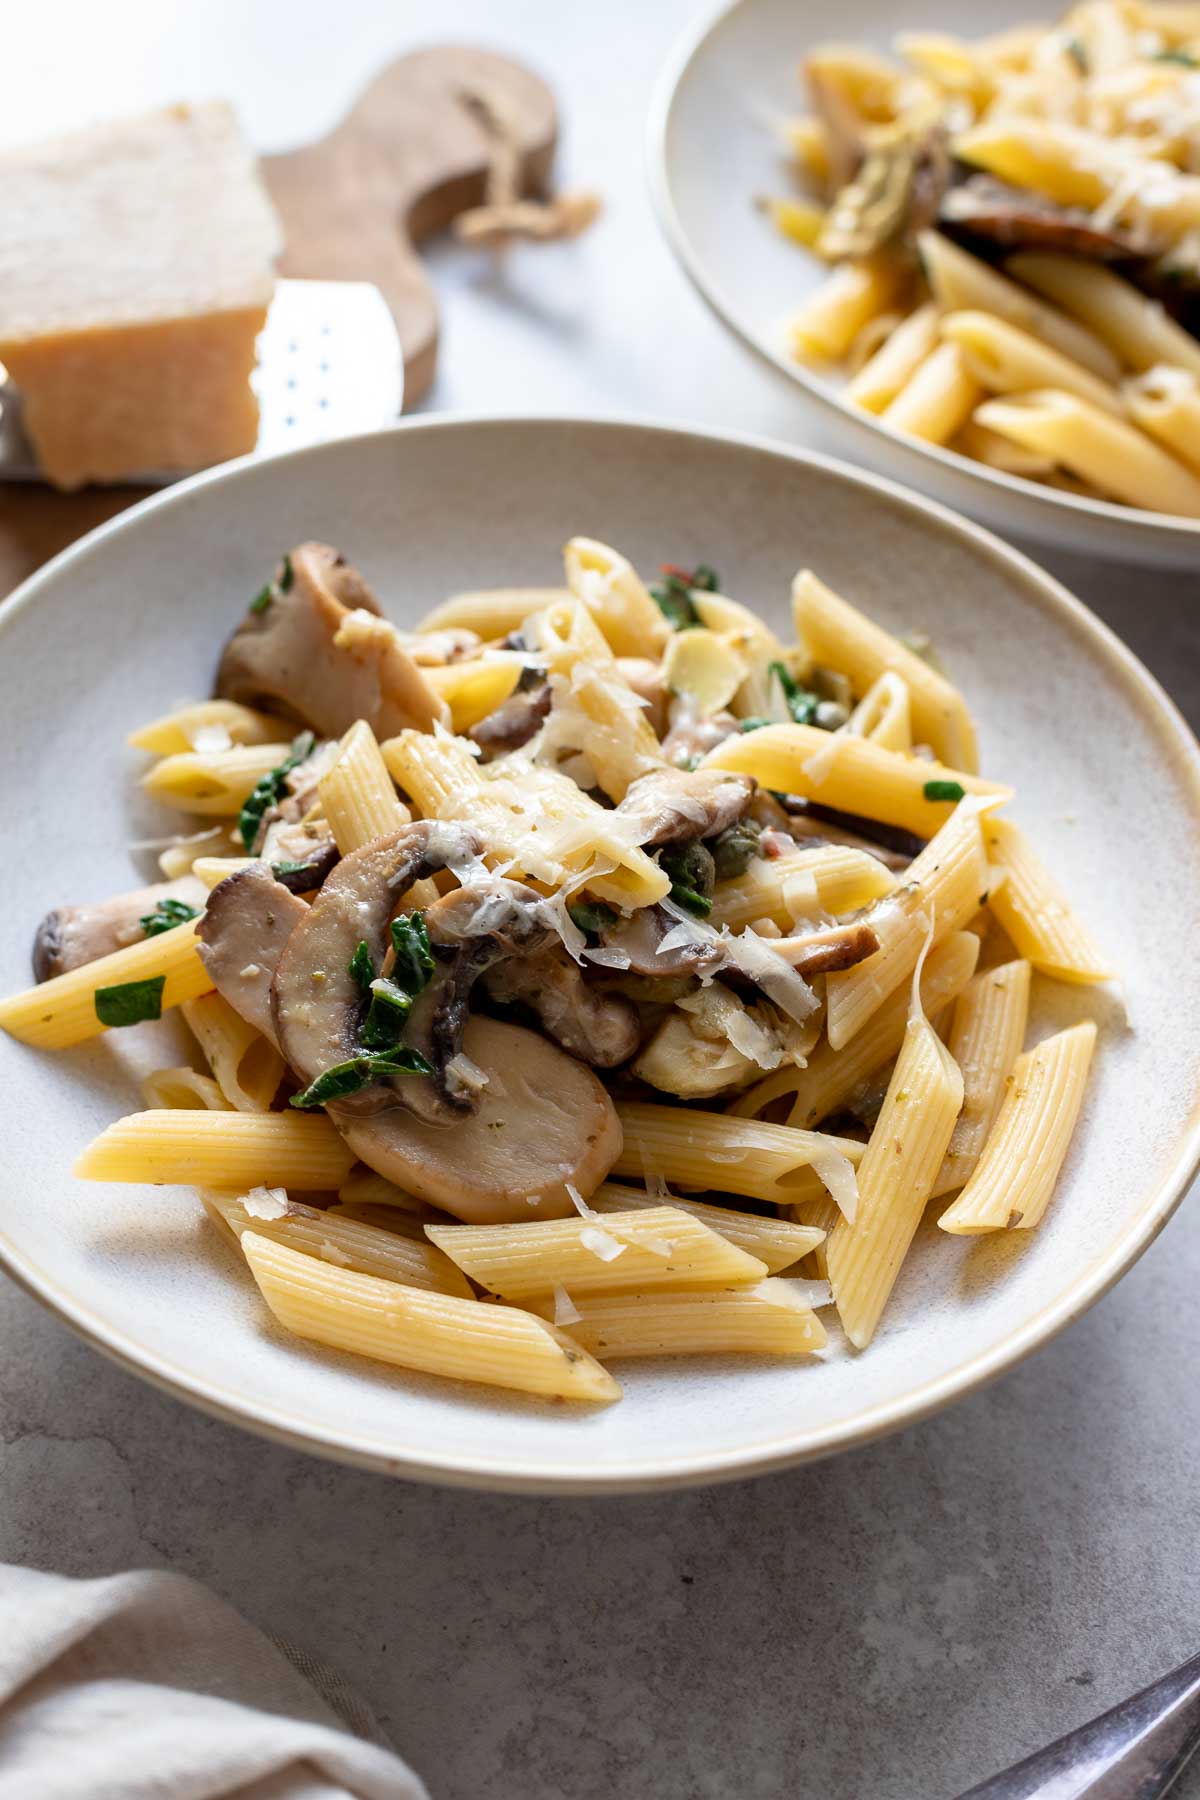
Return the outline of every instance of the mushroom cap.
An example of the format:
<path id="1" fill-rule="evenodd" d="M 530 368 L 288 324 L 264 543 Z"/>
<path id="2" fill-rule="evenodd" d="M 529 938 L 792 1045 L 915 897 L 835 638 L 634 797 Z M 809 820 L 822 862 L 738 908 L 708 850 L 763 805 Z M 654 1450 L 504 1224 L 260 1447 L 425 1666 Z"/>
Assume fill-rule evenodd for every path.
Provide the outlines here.
<path id="1" fill-rule="evenodd" d="M 631 783 L 617 810 L 619 814 L 636 818 L 646 832 L 643 842 L 647 850 L 712 837 L 740 820 L 749 808 L 757 784 L 753 777 L 720 770 L 666 768 L 649 772 Z"/>
<path id="2" fill-rule="evenodd" d="M 464 1052 L 488 1077 L 476 1112 L 455 1123 L 453 1130 L 425 1123 L 399 1108 L 362 1118 L 337 1117 L 335 1122 L 355 1154 L 369 1166 L 410 1193 L 467 1222 L 499 1223 L 569 1216 L 574 1209 L 568 1183 L 586 1197 L 592 1193 L 615 1162 L 623 1144 L 621 1125 L 607 1092 L 592 1071 L 534 1032 L 483 1016 L 472 1016 L 465 1029 Z"/>
<path id="3" fill-rule="evenodd" d="M 272 982 L 277 963 L 295 926 L 308 916 L 309 907 L 274 878 L 266 864 L 255 862 L 229 876 L 212 890 L 197 926 L 200 956 L 217 990 L 235 1011 L 273 1043 L 277 1043 L 272 1001 Z"/>

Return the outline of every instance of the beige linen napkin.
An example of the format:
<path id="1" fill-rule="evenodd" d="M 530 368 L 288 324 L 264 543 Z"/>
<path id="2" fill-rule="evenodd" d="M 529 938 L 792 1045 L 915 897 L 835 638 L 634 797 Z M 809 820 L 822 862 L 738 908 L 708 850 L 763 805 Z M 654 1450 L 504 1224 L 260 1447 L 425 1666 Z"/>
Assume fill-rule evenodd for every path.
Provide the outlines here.
<path id="1" fill-rule="evenodd" d="M 0 1800 L 310 1800 L 430 1800 L 424 1784 L 383 1742 L 365 1707 L 320 1666 L 292 1651 L 293 1662 L 209 1590 L 181 1575 L 143 1571 L 83 1582 L 0 1564 Z"/>

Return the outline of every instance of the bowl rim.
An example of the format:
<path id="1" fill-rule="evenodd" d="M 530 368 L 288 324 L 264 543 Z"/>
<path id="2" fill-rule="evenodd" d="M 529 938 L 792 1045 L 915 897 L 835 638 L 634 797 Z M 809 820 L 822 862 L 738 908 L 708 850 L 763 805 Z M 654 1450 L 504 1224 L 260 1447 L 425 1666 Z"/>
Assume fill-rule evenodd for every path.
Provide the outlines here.
<path id="1" fill-rule="evenodd" d="M 929 443 L 894 430 L 873 414 L 853 406 L 816 373 L 789 358 L 742 323 L 692 243 L 677 206 L 669 173 L 668 139 L 677 100 L 689 69 L 719 28 L 736 13 L 750 10 L 759 0 L 721 0 L 717 8 L 686 27 L 672 45 L 657 78 L 647 114 L 645 145 L 648 184 L 658 221 L 677 260 L 691 284 L 721 323 L 767 367 L 834 413 L 865 440 L 889 446 L 913 458 L 924 457 L 951 477 L 979 483 L 1042 515 L 1037 522 L 1027 517 L 1022 528 L 1052 544 L 1055 515 L 1073 516 L 1077 525 L 1099 520 L 1130 535 L 1146 534 L 1173 557 L 1200 546 L 1200 521 L 1043 487 L 1035 482 L 983 464 L 940 445 Z"/>
<path id="2" fill-rule="evenodd" d="M 282 1407 L 205 1379 L 105 1321 L 9 1239 L 0 1223 L 0 1268 L 88 1343 L 126 1369 L 201 1411 L 293 1449 L 415 1481 L 499 1493 L 581 1496 L 660 1491 L 746 1479 L 856 1447 L 922 1420 L 1016 1366 L 1081 1315 L 1113 1286 L 1165 1227 L 1200 1165 L 1200 1094 L 1180 1127 L 1171 1163 L 1117 1240 L 1078 1272 L 1061 1294 L 987 1350 L 901 1396 L 856 1413 L 832 1430 L 806 1431 L 801 1427 L 717 1456 L 700 1450 L 589 1467 L 585 1451 L 565 1470 L 534 1456 L 503 1463 L 475 1454 L 407 1453 L 348 1426 L 335 1435 Z M 412 417 L 382 429 L 263 457 L 249 456 L 202 471 L 138 502 L 83 536 L 30 576 L 0 606 L 0 640 L 10 625 L 69 571 L 80 571 L 112 538 L 136 529 L 144 519 L 189 503 L 198 491 L 239 482 L 262 465 L 296 461 L 403 436 L 548 427 L 660 436 L 755 452 L 805 470 L 814 468 L 922 519 L 930 529 L 1000 566 L 1102 658 L 1134 699 L 1185 787 L 1200 822 L 1200 745 L 1172 699 L 1123 641 L 1055 578 L 983 527 L 889 479 L 819 453 L 748 433 L 702 429 L 685 423 L 629 416 L 495 415 L 481 413 Z"/>

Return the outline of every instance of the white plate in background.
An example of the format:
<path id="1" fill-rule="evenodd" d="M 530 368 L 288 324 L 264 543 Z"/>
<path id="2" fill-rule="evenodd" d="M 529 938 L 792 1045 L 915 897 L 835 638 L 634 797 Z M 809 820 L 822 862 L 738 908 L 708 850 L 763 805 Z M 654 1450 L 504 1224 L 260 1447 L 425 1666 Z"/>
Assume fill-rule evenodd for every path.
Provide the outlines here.
<path id="1" fill-rule="evenodd" d="M 899 30 L 938 30 L 978 37 L 1028 20 L 1030 10 L 1011 0 L 975 0 L 968 15 L 951 0 L 853 0 L 835 10 L 797 6 L 794 0 L 735 0 L 678 45 L 662 74 L 651 108 L 648 132 L 649 173 L 659 219 L 684 269 L 721 321 L 798 389 L 797 432 L 805 425 L 805 402 L 823 409 L 843 452 L 977 517 L 1000 532 L 1090 554 L 1152 566 L 1200 568 L 1200 522 L 1075 496 L 996 471 L 952 451 L 902 435 L 840 397 L 840 382 L 794 361 L 786 347 L 786 320 L 823 281 L 828 270 L 814 255 L 785 239 L 754 206 L 754 197 L 795 191 L 778 125 L 808 108 L 798 69 L 803 55 L 829 41 L 860 44 L 888 53 Z"/>

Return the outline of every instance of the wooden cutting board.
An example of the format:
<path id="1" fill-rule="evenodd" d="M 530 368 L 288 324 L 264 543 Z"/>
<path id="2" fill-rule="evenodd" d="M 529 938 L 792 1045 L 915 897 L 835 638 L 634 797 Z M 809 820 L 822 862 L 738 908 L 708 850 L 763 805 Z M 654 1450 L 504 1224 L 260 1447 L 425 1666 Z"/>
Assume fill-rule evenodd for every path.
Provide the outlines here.
<path id="1" fill-rule="evenodd" d="M 438 314 L 435 293 L 417 247 L 422 240 L 447 227 L 459 213 L 483 202 L 493 142 L 467 96 L 480 98 L 510 134 L 522 192 L 533 195 L 545 192 L 558 138 L 554 97 L 542 81 L 518 64 L 488 51 L 448 46 L 413 53 L 387 66 L 332 133 L 309 147 L 262 159 L 261 171 L 284 226 L 285 248 L 278 273 L 286 277 L 371 281 L 382 291 L 396 322 L 405 363 L 405 406 L 410 407 L 427 392 L 435 374 L 438 344 Z M 56 552 L 152 490 L 131 486 L 89 489 L 68 495 L 25 483 L 0 483 L 0 599 Z"/>

